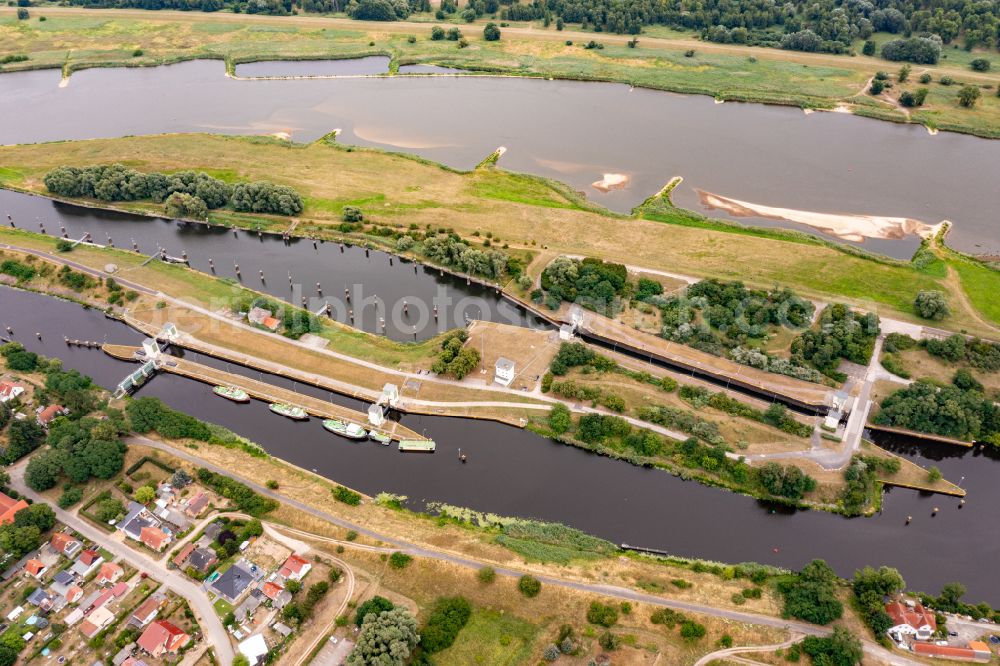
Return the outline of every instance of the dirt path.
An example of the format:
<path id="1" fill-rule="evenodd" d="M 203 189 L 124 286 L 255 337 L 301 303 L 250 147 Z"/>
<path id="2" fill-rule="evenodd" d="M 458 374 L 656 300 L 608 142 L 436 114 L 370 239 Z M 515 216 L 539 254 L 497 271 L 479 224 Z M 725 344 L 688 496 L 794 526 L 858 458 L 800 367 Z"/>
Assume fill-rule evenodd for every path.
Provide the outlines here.
<path id="1" fill-rule="evenodd" d="M 704 656 L 695 663 L 694 666 L 706 666 L 713 661 L 744 654 L 748 654 L 757 652 L 772 651 L 788 647 L 802 639 L 802 636 L 793 633 L 790 639 L 782 643 L 778 644 L 762 646 L 736 647 L 715 651 Z"/>

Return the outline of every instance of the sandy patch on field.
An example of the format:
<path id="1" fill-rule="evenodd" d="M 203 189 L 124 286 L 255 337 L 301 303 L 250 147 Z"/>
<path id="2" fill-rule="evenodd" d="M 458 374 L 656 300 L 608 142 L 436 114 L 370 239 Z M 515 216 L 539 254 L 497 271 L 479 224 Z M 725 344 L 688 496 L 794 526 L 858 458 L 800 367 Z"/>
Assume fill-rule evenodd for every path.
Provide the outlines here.
<path id="1" fill-rule="evenodd" d="M 860 243 L 867 238 L 898 240 L 914 234 L 925 238 L 932 237 L 939 227 L 910 218 L 846 214 L 824 213 L 766 206 L 728 198 L 708 192 L 696 189 L 702 205 L 709 209 L 719 209 L 737 217 L 760 217 L 778 220 L 784 220 L 806 225 L 841 239 Z"/>

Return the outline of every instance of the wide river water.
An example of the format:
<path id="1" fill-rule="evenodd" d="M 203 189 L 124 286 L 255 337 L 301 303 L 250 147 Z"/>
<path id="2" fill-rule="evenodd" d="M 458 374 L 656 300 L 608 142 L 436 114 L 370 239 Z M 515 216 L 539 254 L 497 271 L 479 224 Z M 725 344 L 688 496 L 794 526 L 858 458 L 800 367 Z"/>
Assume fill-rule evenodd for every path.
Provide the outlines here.
<path id="1" fill-rule="evenodd" d="M 73 74 L 67 87 L 59 87 L 60 73 L 53 69 L 0 75 L 0 144 L 174 132 L 201 131 L 241 134 L 287 132 L 297 141 L 311 141 L 336 128 L 343 130 L 340 141 L 409 152 L 467 170 L 500 145 L 509 149 L 499 162 L 505 168 L 561 179 L 608 208 L 625 211 L 660 189 L 673 175 L 685 178 L 673 196 L 678 205 L 703 211 L 694 188 L 753 204 L 810 211 L 914 218 L 932 224 L 948 219 L 956 224 L 948 242 L 970 253 L 1000 252 L 996 213 L 1000 206 L 1000 189 L 995 184 L 1000 142 L 944 132 L 932 137 L 922 126 L 894 124 L 835 113 L 804 114 L 800 109 L 752 104 L 715 104 L 711 97 L 678 95 L 611 84 L 507 78 L 399 76 L 390 78 L 235 80 L 224 76 L 224 64 L 216 61 L 196 61 L 156 68 L 90 69 Z M 865 240 L 863 248 L 907 259 L 919 244 L 914 235 L 901 240 Z M 240 73 L 324 73 L 326 65 L 291 63 L 283 66 L 266 63 L 241 66 Z M 590 186 L 608 172 L 630 177 L 626 188 L 602 193 Z M 752 217 L 743 222 L 810 230 L 796 223 Z M 367 58 L 357 65 L 363 72 L 382 66 Z M 350 67 L 341 62 L 328 71 L 343 72 Z"/>
<path id="2" fill-rule="evenodd" d="M 412 508 L 421 509 L 427 501 L 441 501 L 486 511 L 562 522 L 619 543 L 664 549 L 675 554 L 730 562 L 755 561 L 796 568 L 813 558 L 825 558 L 840 574 L 850 576 L 858 566 L 887 564 L 900 568 L 910 587 L 936 593 L 943 583 L 958 579 L 970 587 L 969 600 L 1000 604 L 1000 583 L 986 565 L 1000 557 L 1000 543 L 991 527 L 1000 498 L 1000 459 L 982 450 L 883 443 L 922 465 L 934 464 L 969 491 L 967 504 L 961 509 L 956 499 L 896 489 L 886 495 L 882 514 L 869 519 L 848 519 L 821 512 L 786 511 L 746 497 L 684 481 L 657 470 L 641 468 L 552 442 L 526 431 L 494 423 L 428 416 L 402 416 L 402 423 L 437 440 L 437 452 L 431 455 L 408 455 L 369 442 L 354 444 L 324 431 L 317 419 L 298 424 L 271 414 L 263 403 L 239 405 L 211 396 L 211 387 L 171 375 L 158 375 L 139 394 L 154 395 L 182 411 L 225 426 L 265 447 L 271 454 L 365 492 L 388 491 L 408 495 Z M 64 359 L 65 365 L 84 371 L 105 387 L 111 387 L 136 366 L 112 359 L 96 349 L 67 348 L 62 337 L 136 344 L 141 336 L 130 328 L 105 318 L 100 312 L 43 296 L 0 287 L 0 331 L 13 326 L 15 338 L 33 351 Z M 358 402 L 297 384 L 293 387 L 358 409 Z M 196 359 L 258 377 L 255 373 L 196 355 Z M 464 466 L 456 458 L 459 446 L 470 457 Z M 265 375 L 263 379 L 290 386 L 289 380 Z M 934 506 L 942 510 L 932 518 Z"/>

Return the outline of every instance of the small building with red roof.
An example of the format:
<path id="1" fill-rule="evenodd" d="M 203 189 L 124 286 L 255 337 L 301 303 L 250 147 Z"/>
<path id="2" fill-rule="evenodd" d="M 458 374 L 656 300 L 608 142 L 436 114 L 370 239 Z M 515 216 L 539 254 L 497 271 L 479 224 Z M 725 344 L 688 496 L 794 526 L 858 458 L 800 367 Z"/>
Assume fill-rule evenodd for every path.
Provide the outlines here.
<path id="1" fill-rule="evenodd" d="M 100 571 L 96 579 L 99 584 L 108 584 L 116 582 L 124 573 L 122 567 L 112 562 L 106 562 L 101 565 Z"/>
<path id="2" fill-rule="evenodd" d="M 44 563 L 37 559 L 30 559 L 25 564 L 25 571 L 30 575 L 36 578 L 40 578 L 49 569 Z"/>
<path id="3" fill-rule="evenodd" d="M 25 500 L 21 499 L 16 500 L 1 492 L 0 493 L 0 525 L 13 523 L 15 515 L 20 510 L 25 509 L 29 506 Z"/>
<path id="4" fill-rule="evenodd" d="M 0 382 L 0 403 L 5 403 L 18 397 L 25 392 L 25 388 L 18 384 L 10 382 Z"/>
<path id="5" fill-rule="evenodd" d="M 82 543 L 70 535 L 64 532 L 57 532 L 52 537 L 49 543 L 50 548 L 54 551 L 67 557 L 73 557 L 82 547 Z"/>
<path id="6" fill-rule="evenodd" d="M 186 645 L 190 641 L 190 636 L 169 621 L 160 620 L 151 623 L 137 640 L 138 647 L 153 657 L 158 657 L 166 653 L 175 653 Z"/>
<path id="7" fill-rule="evenodd" d="M 914 654 L 925 657 L 968 662 L 987 663 L 991 660 L 992 654 L 988 646 L 980 641 L 971 641 L 966 648 L 949 645 L 939 645 L 929 642 L 916 642 L 911 646 Z"/>
<path id="8" fill-rule="evenodd" d="M 47 427 L 54 419 L 69 412 L 63 406 L 55 404 L 44 408 L 37 413 L 37 422 L 44 427 Z"/>
<path id="9" fill-rule="evenodd" d="M 67 603 L 74 603 L 81 599 L 84 593 L 82 588 L 78 585 L 74 585 L 66 591 L 65 596 Z"/>
<path id="10" fill-rule="evenodd" d="M 286 579 L 290 579 L 300 581 L 311 569 L 311 565 L 307 560 L 296 554 L 292 554 L 285 561 L 279 571 L 279 575 Z"/>

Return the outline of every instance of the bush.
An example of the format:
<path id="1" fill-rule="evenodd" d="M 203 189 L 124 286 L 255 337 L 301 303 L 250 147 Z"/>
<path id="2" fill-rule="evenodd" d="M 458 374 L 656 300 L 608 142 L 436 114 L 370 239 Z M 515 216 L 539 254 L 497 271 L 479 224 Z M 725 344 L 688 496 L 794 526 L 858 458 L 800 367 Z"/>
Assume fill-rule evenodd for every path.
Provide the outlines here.
<path id="1" fill-rule="evenodd" d="M 494 582 L 496 577 L 496 572 L 491 566 L 484 566 L 477 571 L 477 577 L 480 582 L 484 584 L 490 584 Z"/>
<path id="2" fill-rule="evenodd" d="M 588 622 L 609 628 L 616 624 L 618 619 L 618 611 L 613 605 L 607 604 L 603 604 L 597 601 L 592 601 L 586 615 Z"/>
<path id="3" fill-rule="evenodd" d="M 796 618 L 817 624 L 828 624 L 842 615 L 843 607 L 836 595 L 837 576 L 823 560 L 814 560 L 802 569 L 793 579 L 779 582 L 779 590 L 784 598 L 783 616 Z"/>
<path id="4" fill-rule="evenodd" d="M 400 570 L 405 568 L 412 562 L 413 556 L 397 551 L 391 554 L 389 558 L 389 564 L 392 568 Z"/>
<path id="5" fill-rule="evenodd" d="M 941 51 L 941 39 L 936 38 L 920 37 L 913 37 L 888 41 L 882 47 L 881 53 L 883 58 L 892 61 L 906 61 L 919 64 L 937 64 Z"/>
<path id="6" fill-rule="evenodd" d="M 439 26 L 434 26 L 431 31 L 431 39 L 435 41 L 439 41 L 445 39 L 445 33 L 444 29 Z"/>
<path id="7" fill-rule="evenodd" d="M 527 574 L 520 577 L 518 583 L 518 589 L 525 597 L 532 598 L 536 597 L 541 592 L 541 582 L 532 576 Z"/>
<path id="8" fill-rule="evenodd" d="M 694 642 L 705 636 L 706 632 L 705 626 L 692 620 L 686 620 L 681 623 L 680 633 L 681 637 L 688 641 Z"/>
<path id="9" fill-rule="evenodd" d="M 990 70 L 991 65 L 990 61 L 984 58 L 977 58 L 970 61 L 970 66 L 973 71 L 981 72 L 985 72 Z"/>
<path id="10" fill-rule="evenodd" d="M 959 90 L 958 97 L 959 104 L 964 107 L 969 108 L 973 107 L 980 97 L 982 93 L 978 87 L 970 85 L 966 85 Z"/>
<path id="11" fill-rule="evenodd" d="M 420 644 L 426 653 L 432 654 L 450 647 L 461 630 L 467 624 L 472 612 L 472 607 L 466 599 L 460 596 L 441 599 L 437 601 L 427 621 L 426 625 L 420 632 L 421 637 Z"/>
<path id="12" fill-rule="evenodd" d="M 140 433 L 144 433 L 154 430 L 160 435 L 169 439 L 193 439 L 201 441 L 209 441 L 211 437 L 211 431 L 207 425 L 195 418 L 169 408 L 159 399 L 152 397 L 142 397 L 130 401 L 126 407 L 126 412 L 133 430 Z"/>
<path id="13" fill-rule="evenodd" d="M 489 22 L 484 28 L 484 39 L 487 41 L 496 41 L 500 40 L 501 36 L 501 32 L 495 23 Z"/>
<path id="14" fill-rule="evenodd" d="M 207 218 L 208 210 L 206 203 L 202 199 L 190 194 L 179 192 L 174 192 L 165 200 L 165 210 L 168 216 L 175 218 L 189 218 L 201 220 Z"/>
<path id="15" fill-rule="evenodd" d="M 361 495 L 343 486 L 338 486 L 331 491 L 336 500 L 351 506 L 358 506 L 361 502 Z"/>
<path id="16" fill-rule="evenodd" d="M 932 80 L 932 75 L 929 73 L 923 73 L 919 78 L 919 82 L 923 84 L 927 84 L 931 82 Z"/>
<path id="17" fill-rule="evenodd" d="M 30 18 L 30 14 L 26 8 L 17 8 L 17 20 L 27 20 Z"/>
<path id="18" fill-rule="evenodd" d="M 945 318 L 949 313 L 949 308 L 945 299 L 945 295 L 942 291 L 934 290 L 920 290 L 917 295 L 914 302 L 914 307 L 917 314 L 924 318 L 939 321 Z"/>
<path id="19" fill-rule="evenodd" d="M 343 221 L 351 223 L 357 223 L 363 221 L 364 217 L 361 209 L 354 206 L 345 206 L 342 210 L 342 214 L 341 214 Z"/>
<path id="20" fill-rule="evenodd" d="M 294 215 L 299 213 L 304 209 L 300 195 L 291 188 L 286 186 L 261 181 L 259 182 L 237 184 L 233 189 L 231 202 L 234 210 L 241 212 L 265 213 L 270 214 Z"/>
<path id="21" fill-rule="evenodd" d="M 395 607 L 390 600 L 380 596 L 375 596 L 370 599 L 360 604 L 357 608 L 355 619 L 356 626 L 360 627 L 367 615 L 372 614 L 377 615 L 382 612 L 391 610 Z"/>
<path id="22" fill-rule="evenodd" d="M 66 509 L 78 503 L 83 498 L 83 490 L 77 486 L 71 486 L 66 488 L 57 501 L 58 506 L 63 509 Z"/>

